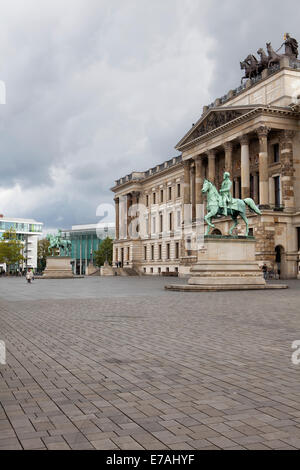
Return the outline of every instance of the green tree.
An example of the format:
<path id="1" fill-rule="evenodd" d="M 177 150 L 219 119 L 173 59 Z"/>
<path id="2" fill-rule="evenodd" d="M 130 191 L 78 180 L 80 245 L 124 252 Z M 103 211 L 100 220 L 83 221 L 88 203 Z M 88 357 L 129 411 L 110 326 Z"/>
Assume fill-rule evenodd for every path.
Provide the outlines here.
<path id="1" fill-rule="evenodd" d="M 45 270 L 46 266 L 46 260 L 49 255 L 50 257 L 49 250 L 50 243 L 49 240 L 46 238 L 45 238 L 38 241 L 38 271 L 41 272 Z"/>
<path id="2" fill-rule="evenodd" d="M 25 259 L 22 253 L 24 246 L 20 240 L 18 240 L 15 230 L 12 228 L 3 233 L 2 239 L 0 241 L 0 263 L 6 263 L 9 272 L 13 267 L 19 266 L 19 263 L 25 260 Z"/>
<path id="3" fill-rule="evenodd" d="M 109 237 L 102 241 L 102 242 L 98 250 L 94 252 L 94 264 L 99 267 L 103 266 L 106 260 L 107 260 L 110 265 L 112 264 L 113 252 L 113 240 Z"/>

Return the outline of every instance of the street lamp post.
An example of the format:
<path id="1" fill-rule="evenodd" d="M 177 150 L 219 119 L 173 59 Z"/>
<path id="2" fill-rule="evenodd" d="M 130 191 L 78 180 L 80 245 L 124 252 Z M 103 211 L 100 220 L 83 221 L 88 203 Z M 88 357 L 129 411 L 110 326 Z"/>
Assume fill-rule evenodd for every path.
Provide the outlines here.
<path id="1" fill-rule="evenodd" d="M 106 240 L 108 237 L 108 226 L 106 226 L 105 228 L 104 226 L 104 231 L 106 235 Z M 107 246 L 106 247 L 105 252 L 106 260 L 106 264 L 108 263 L 108 259 Z"/>

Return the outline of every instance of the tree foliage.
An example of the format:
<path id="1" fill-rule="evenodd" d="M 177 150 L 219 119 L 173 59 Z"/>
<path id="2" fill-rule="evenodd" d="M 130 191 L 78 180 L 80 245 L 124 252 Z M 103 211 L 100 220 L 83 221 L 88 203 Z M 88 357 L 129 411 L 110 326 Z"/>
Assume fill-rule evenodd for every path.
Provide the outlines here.
<path id="1" fill-rule="evenodd" d="M 12 266 L 16 265 L 25 260 L 25 259 L 22 253 L 24 247 L 21 241 L 18 240 L 15 230 L 10 229 L 3 233 L 2 239 L 0 241 L 0 263 L 6 263 L 9 269 Z"/>
<path id="2" fill-rule="evenodd" d="M 49 251 L 50 241 L 46 238 L 45 238 L 38 241 L 38 271 L 41 272 L 45 270 L 46 266 L 46 260 L 49 255 Z"/>
<path id="3" fill-rule="evenodd" d="M 94 252 L 94 261 L 95 265 L 99 267 L 103 266 L 106 260 L 107 260 L 110 265 L 112 264 L 113 252 L 113 240 L 109 237 L 102 241 L 102 242 L 98 250 Z"/>

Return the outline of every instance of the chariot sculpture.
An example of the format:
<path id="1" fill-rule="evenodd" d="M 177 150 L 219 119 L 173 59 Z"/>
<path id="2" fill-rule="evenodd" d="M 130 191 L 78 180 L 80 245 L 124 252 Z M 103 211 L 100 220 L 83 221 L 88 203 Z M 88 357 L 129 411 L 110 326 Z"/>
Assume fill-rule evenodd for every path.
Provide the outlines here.
<path id="1" fill-rule="evenodd" d="M 284 36 L 284 42 L 278 50 L 275 52 L 270 41 L 266 45 L 267 51 L 267 55 L 263 48 L 258 49 L 257 53 L 260 57 L 259 61 L 253 54 L 249 54 L 244 61 L 240 62 L 241 69 L 245 71 L 245 75 L 241 80 L 243 83 L 243 80 L 255 78 L 261 74 L 263 70 L 272 68 L 275 65 L 280 63 L 280 61 L 283 57 L 287 57 L 296 61 L 298 57 L 298 44 L 297 40 L 293 38 L 287 33 Z M 279 53 L 283 46 L 285 47 L 285 52 L 280 54 Z"/>

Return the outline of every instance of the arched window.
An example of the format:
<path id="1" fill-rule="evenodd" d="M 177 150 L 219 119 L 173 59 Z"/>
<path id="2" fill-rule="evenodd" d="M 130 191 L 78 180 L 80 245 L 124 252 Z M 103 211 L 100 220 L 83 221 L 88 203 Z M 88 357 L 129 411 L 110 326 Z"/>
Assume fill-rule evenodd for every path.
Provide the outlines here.
<path id="1" fill-rule="evenodd" d="M 214 229 L 212 233 L 212 235 L 217 235 L 222 236 L 222 232 L 218 229 Z"/>

